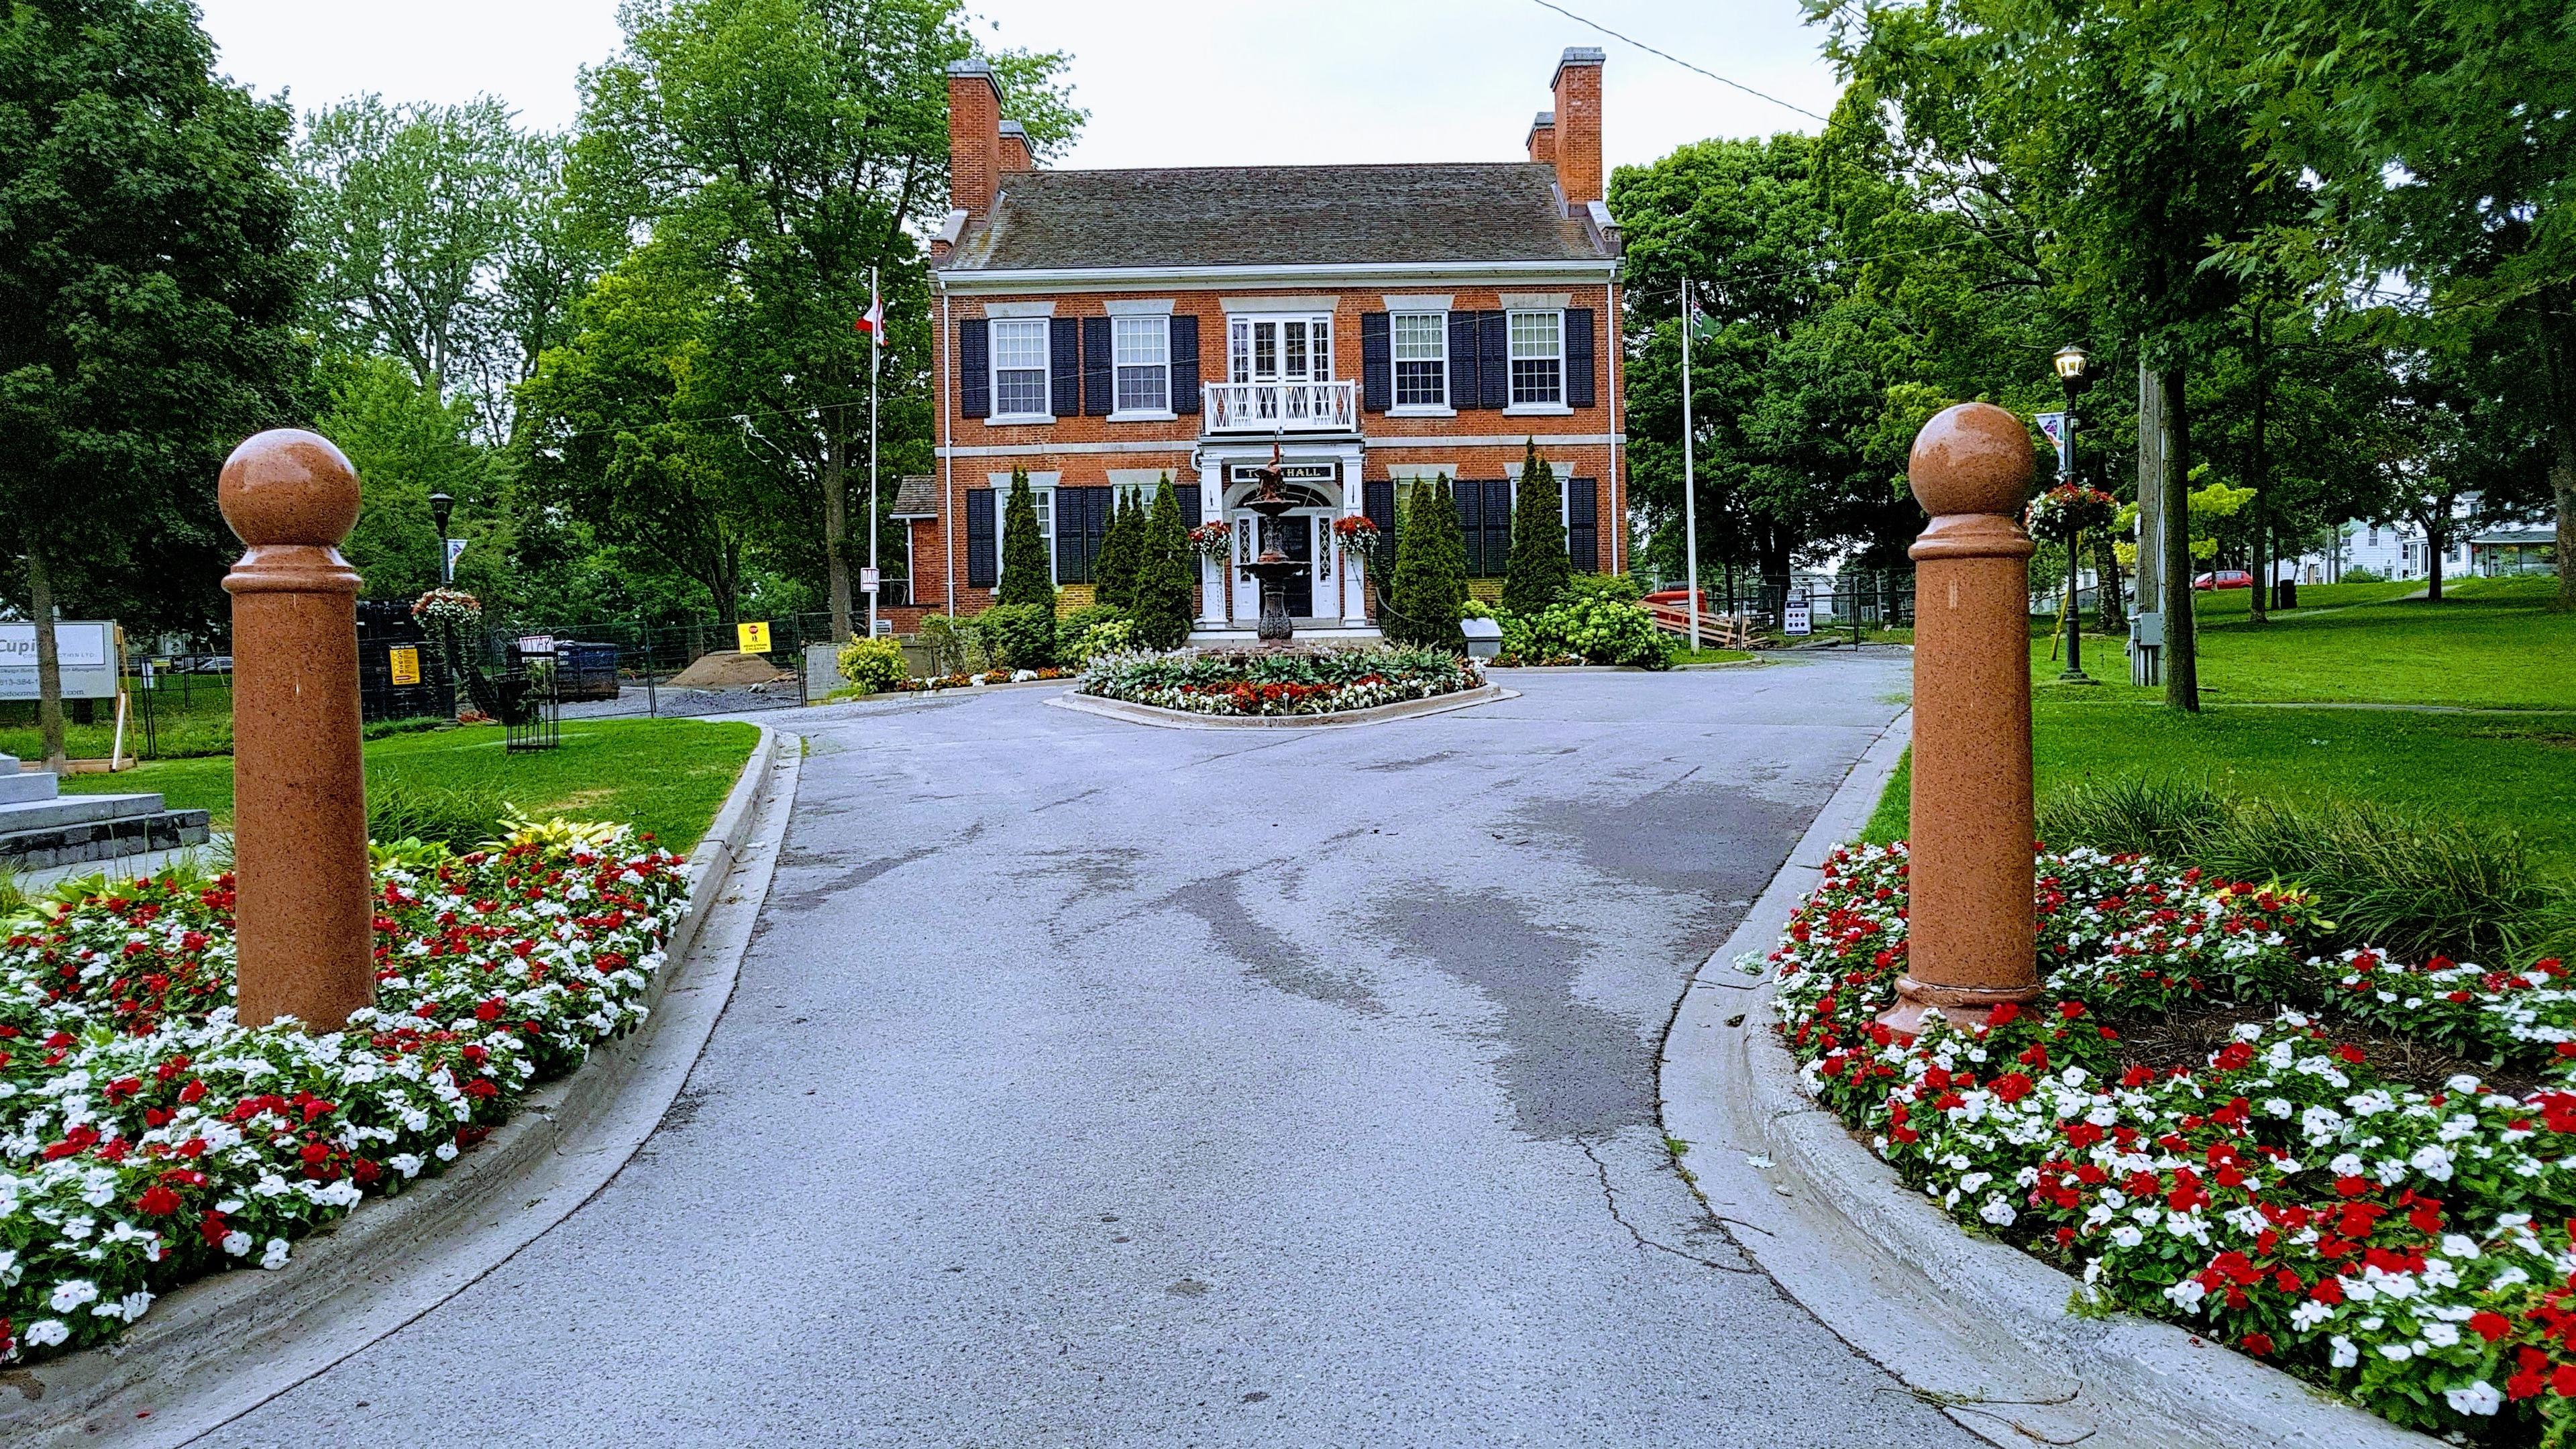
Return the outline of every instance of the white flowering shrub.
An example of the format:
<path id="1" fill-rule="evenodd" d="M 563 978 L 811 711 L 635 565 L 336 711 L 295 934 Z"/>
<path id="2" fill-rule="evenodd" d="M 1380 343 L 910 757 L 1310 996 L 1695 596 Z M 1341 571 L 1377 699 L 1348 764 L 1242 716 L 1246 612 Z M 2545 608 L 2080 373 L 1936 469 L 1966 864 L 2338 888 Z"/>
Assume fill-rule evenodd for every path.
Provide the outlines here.
<path id="1" fill-rule="evenodd" d="M 2041 1001 L 1965 1031 L 1934 1018 L 1912 1039 L 1879 1024 L 1905 963 L 1906 858 L 1903 846 L 1838 851 L 1772 957 L 1785 1033 L 1810 1089 L 1948 1212 L 2074 1271 L 2104 1301 L 2167 1318 L 2343 1391 L 2399 1423 L 2484 1443 L 2560 1446 L 2576 1431 L 2576 1094 L 2559 962 L 2502 974 L 2440 962 L 2406 969 L 2364 952 L 2317 960 L 2298 954 L 2306 905 L 2296 894 L 2159 871 L 2149 861 L 2082 851 L 2040 857 L 2036 913 L 2046 985 Z M 2518 1094 L 2461 1073 L 2430 1089 L 2389 1078 L 2329 1023 L 2357 1018 L 2375 1029 L 2509 1064 L 2544 1084 Z M 2229 1014 L 2239 1019 L 2198 1062 L 2134 1061 L 2122 1033 Z"/>
<path id="2" fill-rule="evenodd" d="M 507 1117 L 531 1084 L 577 1066 L 592 1045 L 631 1029 L 687 896 L 679 858 L 617 828 L 523 823 L 493 849 L 457 857 L 415 844 L 377 852 L 375 1003 L 338 1031 L 309 1036 L 289 1023 L 246 1029 L 235 1018 L 232 879 L 167 876 L 40 908 L 9 922 L 0 951 L 0 1362 L 111 1339 L 170 1287 L 224 1267 L 283 1267 L 297 1238 L 453 1160 Z"/>

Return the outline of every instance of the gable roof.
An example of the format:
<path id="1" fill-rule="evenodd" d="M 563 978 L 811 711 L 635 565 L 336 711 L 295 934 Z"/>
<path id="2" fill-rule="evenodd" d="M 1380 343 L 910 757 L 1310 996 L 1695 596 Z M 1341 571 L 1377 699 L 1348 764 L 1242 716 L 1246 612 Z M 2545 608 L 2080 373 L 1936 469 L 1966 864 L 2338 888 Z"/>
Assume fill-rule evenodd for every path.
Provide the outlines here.
<path id="1" fill-rule="evenodd" d="M 1243 265 L 1360 265 L 1413 263 L 1607 261 L 1584 221 L 1564 216 L 1551 167 L 1531 162 L 1342 166 L 1187 168 L 1009 172 L 989 221 L 969 235 L 942 271 L 956 272 Z"/>

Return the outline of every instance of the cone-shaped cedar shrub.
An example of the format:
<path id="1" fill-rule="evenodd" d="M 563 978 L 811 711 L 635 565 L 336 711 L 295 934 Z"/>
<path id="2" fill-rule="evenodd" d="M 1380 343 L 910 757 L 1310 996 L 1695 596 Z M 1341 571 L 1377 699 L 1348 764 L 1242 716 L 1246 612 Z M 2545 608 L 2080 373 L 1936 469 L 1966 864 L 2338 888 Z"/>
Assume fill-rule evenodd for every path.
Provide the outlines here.
<path id="1" fill-rule="evenodd" d="M 1446 476 L 1414 485 L 1399 535 L 1393 579 L 1385 605 L 1382 626 L 1388 637 L 1396 642 L 1464 650 L 1464 638 L 1458 622 L 1466 594 L 1464 573 L 1465 543 Z"/>
<path id="2" fill-rule="evenodd" d="M 1112 516 L 1105 529 L 1095 563 L 1095 601 L 1123 609 L 1132 606 L 1136 571 L 1137 534 L 1146 517 L 1143 505 L 1131 503 L 1128 490 L 1121 489 L 1114 495 Z"/>
<path id="3" fill-rule="evenodd" d="M 1135 620 L 1140 641 L 1154 649 L 1176 649 L 1186 641 L 1192 623 L 1195 559 L 1181 515 L 1176 492 L 1165 476 L 1141 528 L 1142 546 L 1138 551 L 1131 613 Z"/>
<path id="4" fill-rule="evenodd" d="M 1531 439 L 1515 495 L 1506 578 L 1501 597 L 1502 610 L 1512 615 L 1534 614 L 1557 602 L 1567 588 L 1572 572 L 1564 526 L 1559 511 L 1559 490 L 1555 472 L 1540 460 Z"/>
<path id="5" fill-rule="evenodd" d="M 1025 470 L 1015 470 L 1005 507 L 1002 570 L 995 602 L 999 604 L 1039 604 L 1053 612 L 1056 597 L 1045 539 L 1037 523 L 1033 493 Z"/>

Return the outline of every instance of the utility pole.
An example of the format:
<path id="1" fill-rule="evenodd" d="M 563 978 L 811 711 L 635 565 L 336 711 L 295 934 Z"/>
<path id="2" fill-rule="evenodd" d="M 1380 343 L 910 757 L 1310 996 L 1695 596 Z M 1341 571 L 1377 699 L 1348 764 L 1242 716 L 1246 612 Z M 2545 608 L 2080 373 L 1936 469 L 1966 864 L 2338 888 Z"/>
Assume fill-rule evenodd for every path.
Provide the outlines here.
<path id="1" fill-rule="evenodd" d="M 870 372 L 869 421 L 869 532 L 866 599 L 867 635 L 872 639 L 876 636 L 881 577 L 879 570 L 879 542 L 878 401 L 880 360 L 883 344 L 883 327 L 877 268 L 872 266 L 870 272 L 871 305 L 878 309 L 879 322 L 869 337 Z"/>
<path id="2" fill-rule="evenodd" d="M 1689 355 L 1693 337 L 1696 310 L 1686 277 L 1681 283 L 1681 369 L 1685 468 L 1685 594 L 1689 647 L 1695 654 L 1702 646 L 1701 611 L 1698 587 L 1695 506 L 1695 431 L 1693 420 Z"/>

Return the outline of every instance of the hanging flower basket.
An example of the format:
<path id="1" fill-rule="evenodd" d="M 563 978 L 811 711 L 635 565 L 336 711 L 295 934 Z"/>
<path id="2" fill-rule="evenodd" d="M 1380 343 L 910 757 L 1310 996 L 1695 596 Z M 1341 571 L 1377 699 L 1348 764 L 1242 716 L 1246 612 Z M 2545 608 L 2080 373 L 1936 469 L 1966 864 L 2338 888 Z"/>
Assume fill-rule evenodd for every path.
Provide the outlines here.
<path id="1" fill-rule="evenodd" d="M 2033 536 L 2064 542 L 2079 533 L 2108 528 L 2117 516 L 2118 501 L 2105 492 L 2078 484 L 2067 484 L 2048 490 L 2030 503 L 2026 513 L 2026 527 Z"/>
<path id="2" fill-rule="evenodd" d="M 1192 549 L 1202 557 L 1222 565 L 1231 553 L 1232 527 L 1227 521 L 1220 520 L 1198 526 L 1189 532 L 1189 542 Z"/>

